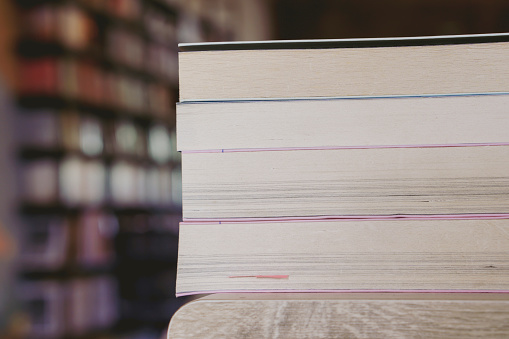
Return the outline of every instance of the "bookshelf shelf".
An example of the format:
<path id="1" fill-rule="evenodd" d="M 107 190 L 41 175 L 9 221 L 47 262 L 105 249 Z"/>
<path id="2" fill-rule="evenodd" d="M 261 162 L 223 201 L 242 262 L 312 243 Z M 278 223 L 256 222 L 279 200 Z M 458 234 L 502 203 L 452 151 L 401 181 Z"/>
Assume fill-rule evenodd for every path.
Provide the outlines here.
<path id="1" fill-rule="evenodd" d="M 133 206 L 129 207 L 123 206 L 118 206 L 110 204 L 101 204 L 99 209 L 121 215 L 155 215 L 159 214 L 168 215 L 180 215 L 181 211 L 181 206 L 166 206 L 162 207 L 154 206 Z M 21 204 L 20 212 L 26 214 L 69 214 L 73 215 L 82 213 L 92 208 L 87 205 L 75 206 L 71 206 L 60 203 L 52 203 L 40 204 L 27 202 Z"/>
<path id="2" fill-rule="evenodd" d="M 59 114 L 66 114 L 61 110 L 70 109 L 81 113 L 98 117 L 104 120 L 113 119 L 131 119 L 141 126 L 149 126 L 152 124 L 165 124 L 171 127 L 175 124 L 174 119 L 174 113 L 170 112 L 170 116 L 165 118 L 160 116 L 157 116 L 150 112 L 144 112 L 95 104 L 79 99 L 71 98 L 60 95 L 46 94 L 33 94 L 29 95 L 24 95 L 18 98 L 18 102 L 23 108 L 30 109 L 52 109 L 59 110 Z M 173 86 L 170 91 L 174 90 Z M 26 113 L 31 115 L 31 112 Z"/>
<path id="3" fill-rule="evenodd" d="M 75 150 L 67 150 L 63 148 L 47 148 L 25 147 L 20 150 L 20 158 L 24 160 L 32 160 L 36 159 L 47 158 L 59 160 L 65 157 L 77 157 L 86 160 L 97 160 L 102 162 L 105 164 L 110 164 L 119 161 L 134 164 L 138 164 L 152 166 L 162 166 L 175 167 L 180 166 L 180 162 L 175 160 L 170 160 L 162 162 L 159 162 L 147 156 L 140 156 L 120 153 L 112 154 L 105 154 L 93 155 L 85 154 L 84 152 Z"/>
<path id="4" fill-rule="evenodd" d="M 74 265 L 70 265 L 68 266 L 59 268 L 59 269 L 48 270 L 36 269 L 26 269 L 21 272 L 22 278 L 33 280 L 65 280 L 81 278 L 88 277 L 93 277 L 99 275 L 103 275 L 108 274 L 114 270 L 116 266 L 112 265 L 99 267 L 77 267 Z"/>

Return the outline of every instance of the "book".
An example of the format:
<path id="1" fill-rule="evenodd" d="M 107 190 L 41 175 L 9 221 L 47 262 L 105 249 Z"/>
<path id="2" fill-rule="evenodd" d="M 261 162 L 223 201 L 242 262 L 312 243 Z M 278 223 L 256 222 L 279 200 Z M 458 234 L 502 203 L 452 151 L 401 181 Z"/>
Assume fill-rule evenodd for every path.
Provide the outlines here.
<path id="1" fill-rule="evenodd" d="M 505 135 L 509 122 L 504 111 L 509 95 L 509 34 L 479 35 L 407 38 L 191 44 L 180 45 L 180 103 L 177 108 L 178 149 L 182 152 L 182 190 L 183 222 L 180 227 L 176 294 L 180 296 L 208 293 L 287 292 L 385 292 L 448 292 L 509 293 L 509 281 L 504 264 L 509 258 L 509 176 L 509 141 Z"/>
<path id="2" fill-rule="evenodd" d="M 182 223 L 180 229 L 179 250 L 176 291 L 178 296 L 208 293 L 235 292 L 312 292 L 397 291 L 401 292 L 420 291 L 446 291 L 509 292 L 509 272 L 507 264 L 509 257 L 509 219 L 425 220 L 385 220 L 330 220 L 326 221 Z"/>
<path id="3" fill-rule="evenodd" d="M 346 293 L 290 294 L 272 293 L 267 295 L 239 294 L 219 294 L 207 296 L 191 302 L 184 306 L 173 316 L 169 326 L 168 338 L 180 339 L 189 338 L 217 338 L 226 336 L 238 338 L 284 338 L 293 339 L 316 338 L 420 338 L 501 338 L 509 336 L 509 302 L 507 294 L 466 294 L 460 293 L 448 294 L 427 293 L 423 294 L 407 293 L 400 294 L 388 293 L 372 293 L 364 294 Z"/>
<path id="4" fill-rule="evenodd" d="M 386 98 L 329 98 L 272 100 L 201 102 L 185 102 L 177 105 L 178 150 L 184 152 L 230 150 L 256 150 L 346 147 L 369 147 L 411 145 L 439 145 L 508 143 L 509 117 L 506 108 L 509 104 L 509 95 L 478 95 L 476 96 L 442 96 Z"/>
<path id="5" fill-rule="evenodd" d="M 252 42 L 188 44 L 180 44 L 179 64 L 180 102 L 258 98 L 283 98 L 428 95 L 445 94 L 466 94 L 496 92 L 509 92 L 509 33 L 454 36 L 400 38 Z"/>
<path id="6" fill-rule="evenodd" d="M 509 214 L 509 146 L 468 146 L 464 147 L 384 148 L 308 150 L 291 151 L 188 153 L 182 155 L 183 220 L 237 220 L 287 218 L 334 218 L 377 215 L 389 216 L 408 215 L 426 216 L 443 215 Z"/>

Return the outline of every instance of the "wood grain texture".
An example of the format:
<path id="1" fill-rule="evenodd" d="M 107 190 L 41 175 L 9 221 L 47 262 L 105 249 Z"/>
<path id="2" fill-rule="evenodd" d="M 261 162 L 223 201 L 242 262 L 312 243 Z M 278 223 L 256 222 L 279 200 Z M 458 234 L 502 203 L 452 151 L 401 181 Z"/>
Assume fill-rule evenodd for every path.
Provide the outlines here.
<path id="1" fill-rule="evenodd" d="M 277 291 L 394 290 L 509 290 L 509 219 L 494 220 L 399 220 L 269 222 L 265 223 L 180 224 L 179 251 L 177 278 L 177 293 L 184 294 L 236 291 Z M 288 275 L 288 279 L 259 279 L 256 275 Z M 239 279 L 230 276 L 244 276 Z"/>
<path id="2" fill-rule="evenodd" d="M 504 338 L 509 337 L 509 302 L 505 295 L 494 295 L 484 299 L 477 296 L 429 295 L 424 297 L 408 295 L 402 297 L 387 295 L 381 298 L 377 295 L 367 294 L 363 296 L 335 295 L 315 295 L 315 299 L 301 298 L 297 295 L 291 294 L 283 297 L 275 295 L 271 298 L 244 295 L 243 299 L 229 295 L 218 298 L 198 300 L 184 306 L 172 318 L 168 333 L 168 339 L 195 339 L 230 338 L 258 339 L 263 338 L 279 339 L 322 338 Z"/>
<path id="3" fill-rule="evenodd" d="M 354 96 L 411 95 L 436 94 L 499 92 L 509 92 L 509 43 L 496 43 L 453 45 L 330 49 L 300 50 L 244 50 L 222 51 L 180 52 L 179 57 L 180 101 L 255 98 L 323 97 Z"/>
<path id="4" fill-rule="evenodd" d="M 182 155 L 183 211 L 184 218 L 214 218 L 218 220 L 232 218 L 261 218 L 358 215 L 430 214 L 509 213 L 509 146 L 478 147 L 401 148 L 251 152 L 215 153 L 187 153 Z"/>
<path id="5" fill-rule="evenodd" d="M 371 99 L 367 98 L 261 101 L 241 101 L 194 103 L 185 103 L 177 105 L 178 151 L 265 148 L 322 147 L 453 144 L 508 142 L 509 116 L 506 109 L 509 105 L 509 95 L 482 95 L 478 96 L 415 97 Z"/>

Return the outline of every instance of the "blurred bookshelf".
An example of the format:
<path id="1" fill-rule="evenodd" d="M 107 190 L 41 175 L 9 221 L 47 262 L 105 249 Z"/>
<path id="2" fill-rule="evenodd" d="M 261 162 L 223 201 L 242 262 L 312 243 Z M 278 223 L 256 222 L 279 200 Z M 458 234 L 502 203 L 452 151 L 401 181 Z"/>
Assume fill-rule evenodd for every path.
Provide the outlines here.
<path id="1" fill-rule="evenodd" d="M 181 219 L 180 156 L 176 151 L 175 106 L 178 96 L 178 42 L 201 42 L 268 38 L 265 25 L 260 33 L 243 27 L 257 20 L 251 9 L 258 8 L 258 15 L 263 17 L 266 5 L 264 1 L 204 0 L 200 1 L 152 0 L 17 0 L 20 16 L 20 35 L 16 51 L 20 61 L 19 108 L 16 128 L 21 194 L 19 213 L 21 222 L 19 292 L 30 319 L 30 338 L 157 338 L 161 336 L 172 315 L 187 300 L 174 298 L 179 223 Z"/>
<path id="2" fill-rule="evenodd" d="M 272 2 L 272 9 L 274 20 L 274 36 L 278 39 L 329 39 L 352 38 L 396 37 L 494 33 L 509 32 L 509 3 L 504 0 L 415 0 L 411 1 L 399 0 L 382 1 L 370 0 L 313 0 L 278 0 Z"/>

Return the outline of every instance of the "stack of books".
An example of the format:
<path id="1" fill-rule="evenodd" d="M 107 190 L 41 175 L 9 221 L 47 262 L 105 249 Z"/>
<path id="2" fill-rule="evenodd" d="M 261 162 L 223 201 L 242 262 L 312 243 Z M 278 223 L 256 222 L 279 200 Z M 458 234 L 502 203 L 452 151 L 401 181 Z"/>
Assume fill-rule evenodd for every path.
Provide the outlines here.
<path id="1" fill-rule="evenodd" d="M 194 44 L 180 45 L 180 102 L 177 107 L 177 144 L 182 156 L 183 221 L 180 226 L 177 295 L 231 292 L 509 292 L 509 34 L 410 38 Z"/>

